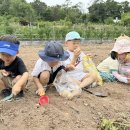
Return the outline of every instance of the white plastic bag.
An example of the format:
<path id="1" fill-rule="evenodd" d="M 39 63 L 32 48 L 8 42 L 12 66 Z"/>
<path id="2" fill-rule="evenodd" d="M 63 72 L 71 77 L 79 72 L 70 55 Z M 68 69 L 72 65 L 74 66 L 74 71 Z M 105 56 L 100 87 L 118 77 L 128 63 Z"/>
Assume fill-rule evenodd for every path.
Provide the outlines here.
<path id="1" fill-rule="evenodd" d="M 77 95 L 81 94 L 82 89 L 81 89 L 79 85 L 78 87 L 78 83 L 77 85 L 72 78 L 68 76 L 68 75 L 64 70 L 60 70 L 62 71 L 59 71 L 53 83 L 56 88 L 56 89 L 59 93 L 60 95 L 68 99 L 70 99 Z"/>

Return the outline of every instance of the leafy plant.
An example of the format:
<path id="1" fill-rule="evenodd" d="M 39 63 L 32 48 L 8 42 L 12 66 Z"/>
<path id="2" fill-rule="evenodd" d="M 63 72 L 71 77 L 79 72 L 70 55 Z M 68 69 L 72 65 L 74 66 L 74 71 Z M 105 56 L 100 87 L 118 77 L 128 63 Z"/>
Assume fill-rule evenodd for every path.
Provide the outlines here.
<path id="1" fill-rule="evenodd" d="M 100 129 L 103 130 L 130 130 L 130 124 L 127 124 L 120 121 L 115 121 L 117 120 L 114 121 L 103 118 L 101 121 L 100 125 L 99 126 Z"/>

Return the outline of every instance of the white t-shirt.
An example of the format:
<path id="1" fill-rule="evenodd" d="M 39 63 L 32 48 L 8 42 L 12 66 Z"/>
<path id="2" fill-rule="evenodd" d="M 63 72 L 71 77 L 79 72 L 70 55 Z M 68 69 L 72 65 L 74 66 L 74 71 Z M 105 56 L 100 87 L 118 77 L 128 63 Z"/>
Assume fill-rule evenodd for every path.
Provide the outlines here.
<path id="1" fill-rule="evenodd" d="M 51 68 L 48 64 L 48 63 L 39 58 L 36 63 L 32 72 L 32 76 L 33 76 L 37 77 L 40 73 L 46 70 L 49 71 L 51 71 Z M 58 63 L 59 64 L 53 67 L 53 72 L 55 72 L 59 66 L 60 67 L 62 65 L 64 65 L 62 61 L 61 61 Z"/>
<path id="2" fill-rule="evenodd" d="M 83 67 L 82 60 L 85 55 L 82 51 L 78 58 L 76 64 L 75 69 L 67 72 L 69 76 L 77 80 L 80 80 L 88 74 L 84 72 L 83 71 Z M 74 53 L 68 50 L 67 50 L 70 55 L 70 57 L 65 61 L 65 65 L 66 65 L 70 64 L 74 56 Z"/>

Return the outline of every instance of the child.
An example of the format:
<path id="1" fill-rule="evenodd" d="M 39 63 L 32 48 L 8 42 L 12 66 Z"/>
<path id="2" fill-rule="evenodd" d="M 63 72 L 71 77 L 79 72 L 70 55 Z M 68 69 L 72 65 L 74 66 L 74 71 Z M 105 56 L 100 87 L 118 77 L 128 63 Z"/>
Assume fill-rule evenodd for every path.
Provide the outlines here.
<path id="1" fill-rule="evenodd" d="M 40 96 L 45 95 L 45 92 L 47 88 L 47 85 L 52 84 L 58 72 L 59 71 L 64 68 L 63 63 L 63 61 L 68 59 L 69 55 L 69 53 L 63 49 L 62 45 L 58 42 L 51 41 L 51 42 L 46 43 L 45 48 L 44 50 L 38 52 L 39 56 L 40 57 L 36 63 L 32 73 L 33 78 L 34 82 L 38 88 L 37 93 Z"/>
<path id="2" fill-rule="evenodd" d="M 29 75 L 25 65 L 21 58 L 20 59 L 17 55 L 19 52 L 19 47 L 20 43 L 14 35 L 8 35 L 4 36 L 1 36 L 0 39 L 0 56 L 1 54 L 0 63 L 0 87 L 2 96 L 5 97 L 9 96 L 12 93 L 15 97 L 18 93 L 19 96 L 23 96 L 23 89 L 25 86 L 28 80 L 28 75 Z"/>
<path id="3" fill-rule="evenodd" d="M 117 80 L 116 79 L 113 75 L 112 72 L 112 70 L 118 71 L 118 68 L 119 64 L 117 59 L 113 60 L 115 59 L 111 59 L 113 58 L 110 56 L 109 57 L 102 61 L 97 67 L 98 71 L 99 71 L 100 75 L 104 81 L 112 82 Z M 113 51 L 111 54 L 113 55 Z"/>
<path id="4" fill-rule="evenodd" d="M 99 70 L 101 75 L 103 79 L 110 81 L 114 81 L 117 80 L 124 83 L 130 83 L 130 77 L 129 79 L 130 73 L 130 61 L 129 57 L 130 49 L 130 37 L 123 35 L 125 36 L 121 36 L 117 38 L 113 48 L 111 52 L 111 57 L 110 57 L 106 59 L 101 63 L 97 66 L 98 70 Z M 106 68 L 106 71 L 103 71 L 103 68 Z"/>
<path id="5" fill-rule="evenodd" d="M 87 56 L 81 51 L 80 44 L 82 39 L 79 34 L 80 33 L 78 33 L 74 31 L 70 32 L 66 35 L 65 42 L 66 47 L 67 45 L 68 50 L 67 50 L 70 55 L 70 57 L 65 61 L 66 67 L 68 71 L 67 73 L 68 73 L 70 77 L 71 77 L 79 84 L 81 88 L 88 87 L 92 84 L 96 82 L 97 81 L 97 77 L 95 73 L 87 73 L 82 70 L 84 69 L 83 66 L 82 61 L 84 56 Z"/>

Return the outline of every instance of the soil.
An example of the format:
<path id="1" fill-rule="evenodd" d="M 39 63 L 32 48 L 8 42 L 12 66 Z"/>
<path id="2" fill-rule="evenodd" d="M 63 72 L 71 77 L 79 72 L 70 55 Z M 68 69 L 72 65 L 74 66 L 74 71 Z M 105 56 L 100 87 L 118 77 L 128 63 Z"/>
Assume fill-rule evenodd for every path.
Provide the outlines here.
<path id="1" fill-rule="evenodd" d="M 0 130 L 97 130 L 101 119 L 105 118 L 113 120 L 122 120 L 130 124 L 130 85 L 119 83 L 104 83 L 103 87 L 99 87 L 95 88 L 95 91 L 102 91 L 108 93 L 108 97 L 103 98 L 95 96 L 87 92 L 83 91 L 81 95 L 70 100 L 68 100 L 60 96 L 56 91 L 54 87 L 51 87 L 47 93 L 49 97 L 49 104 L 45 106 L 37 106 L 39 97 L 35 95 L 36 87 L 32 81 L 32 77 L 30 76 L 28 85 L 25 91 L 25 97 L 19 100 L 14 100 L 10 102 L 6 102 L 0 103 Z M 87 53 L 91 53 L 97 55 L 93 59 L 96 65 L 106 58 L 112 48 L 113 44 L 87 44 L 82 46 L 83 51 L 87 54 Z M 42 46 L 26 46 L 21 46 L 21 50 L 19 55 L 24 61 L 29 71 L 30 75 L 35 63 L 38 58 L 37 52 L 43 48 Z"/>

